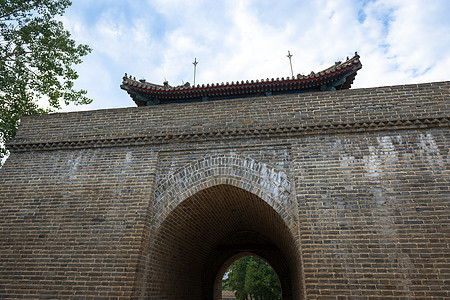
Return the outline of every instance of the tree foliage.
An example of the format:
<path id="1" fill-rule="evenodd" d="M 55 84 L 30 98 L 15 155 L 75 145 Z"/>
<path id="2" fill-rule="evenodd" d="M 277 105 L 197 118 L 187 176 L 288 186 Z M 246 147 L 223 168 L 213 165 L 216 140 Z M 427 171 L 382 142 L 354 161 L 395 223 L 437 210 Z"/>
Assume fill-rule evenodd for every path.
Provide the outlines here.
<path id="1" fill-rule="evenodd" d="M 234 262 L 228 270 L 227 275 L 222 284 L 223 288 L 229 290 L 234 290 L 237 299 L 241 300 L 254 299 L 269 300 L 278 299 L 282 299 L 281 294 L 281 286 L 278 277 L 272 267 L 264 261 L 254 256 L 246 256 Z"/>
<path id="2" fill-rule="evenodd" d="M 14 137 L 21 117 L 27 115 L 47 113 L 61 108 L 61 103 L 88 104 L 93 100 L 86 98 L 86 90 L 74 90 L 74 82 L 78 76 L 72 65 L 81 63 L 81 57 L 88 54 L 91 50 L 87 45 L 77 45 L 75 41 L 70 38 L 70 34 L 55 17 L 62 15 L 71 4 L 70 0 L 0 0 L 0 142 L 0 162 L 7 152 L 4 142 Z M 48 103 L 48 107 L 44 109 L 39 107 L 37 101 L 44 98 Z"/>

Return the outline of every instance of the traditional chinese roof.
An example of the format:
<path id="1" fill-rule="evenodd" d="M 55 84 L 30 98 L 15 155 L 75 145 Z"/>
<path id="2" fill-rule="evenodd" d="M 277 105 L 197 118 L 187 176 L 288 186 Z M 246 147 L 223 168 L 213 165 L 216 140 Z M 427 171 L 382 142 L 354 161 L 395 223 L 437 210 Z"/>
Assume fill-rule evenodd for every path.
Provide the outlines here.
<path id="1" fill-rule="evenodd" d="M 137 80 L 125 74 L 121 87 L 124 91 L 125 89 L 138 106 L 145 106 L 158 104 L 182 102 L 204 101 L 220 99 L 225 99 L 241 97 L 295 93 L 311 91 L 328 91 L 345 89 L 349 89 L 358 71 L 362 66 L 357 53 L 354 56 L 344 62 L 337 62 L 332 66 L 324 70 L 317 73 L 312 72 L 308 75 L 304 75 L 298 74 L 296 78 L 282 78 L 232 82 L 192 86 L 188 83 L 184 85 L 175 87 L 171 86 L 166 82 L 162 85 L 147 82 L 143 79 Z"/>

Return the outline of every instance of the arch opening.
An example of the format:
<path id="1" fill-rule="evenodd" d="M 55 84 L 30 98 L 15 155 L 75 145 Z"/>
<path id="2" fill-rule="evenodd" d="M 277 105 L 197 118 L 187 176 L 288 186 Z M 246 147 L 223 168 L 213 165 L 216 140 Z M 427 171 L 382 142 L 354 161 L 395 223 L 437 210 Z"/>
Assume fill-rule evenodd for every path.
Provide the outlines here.
<path id="1" fill-rule="evenodd" d="M 148 260 L 149 276 L 147 280 L 147 294 L 151 297 L 163 299 L 181 298 L 186 299 L 221 299 L 221 280 L 226 270 L 238 257 L 249 254 L 259 256 L 268 262 L 278 274 L 282 287 L 283 299 L 300 299 L 300 265 L 297 245 L 293 234 L 278 213 L 261 198 L 241 188 L 226 184 L 219 184 L 199 191 L 178 204 L 168 215 L 160 225 L 152 242 Z"/>
<path id="2" fill-rule="evenodd" d="M 267 261 L 261 257 L 250 254 L 237 259 L 230 265 L 222 279 L 222 299 L 223 297 L 223 291 L 233 292 L 238 299 L 242 298 L 247 299 L 270 299 L 272 300 L 281 299 L 281 285 L 277 273 Z"/>

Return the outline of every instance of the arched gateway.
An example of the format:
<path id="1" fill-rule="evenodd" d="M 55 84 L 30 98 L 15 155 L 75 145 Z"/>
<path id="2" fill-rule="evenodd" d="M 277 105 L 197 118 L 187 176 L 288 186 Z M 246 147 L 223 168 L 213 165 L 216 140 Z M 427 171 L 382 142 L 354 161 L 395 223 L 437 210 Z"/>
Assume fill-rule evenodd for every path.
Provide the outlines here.
<path id="1" fill-rule="evenodd" d="M 212 155 L 186 165 L 172 174 L 158 185 L 155 193 L 154 214 L 160 220 L 150 227 L 150 231 L 157 234 L 144 243 L 149 243 L 148 252 L 142 262 L 141 296 L 149 296 L 153 298 L 167 298 L 221 299 L 221 279 L 228 266 L 238 257 L 246 253 L 260 256 L 272 265 L 280 278 L 284 299 L 297 299 L 292 295 L 301 295 L 301 284 L 297 210 L 295 203 L 293 184 L 286 174 L 266 164 L 247 157 L 231 154 Z"/>
<path id="2" fill-rule="evenodd" d="M 294 78 L 191 87 L 159 86 L 125 77 L 122 86 L 140 107 L 23 117 L 16 138 L 7 145 L 12 154 L 0 170 L 0 298 L 59 299 L 220 299 L 220 281 L 228 266 L 237 258 L 250 254 L 268 261 L 279 275 L 284 299 L 413 299 L 450 298 L 448 279 L 450 259 L 448 228 L 450 184 L 449 122 L 450 84 L 446 82 L 348 90 L 361 64 L 357 55 L 324 71 Z"/>

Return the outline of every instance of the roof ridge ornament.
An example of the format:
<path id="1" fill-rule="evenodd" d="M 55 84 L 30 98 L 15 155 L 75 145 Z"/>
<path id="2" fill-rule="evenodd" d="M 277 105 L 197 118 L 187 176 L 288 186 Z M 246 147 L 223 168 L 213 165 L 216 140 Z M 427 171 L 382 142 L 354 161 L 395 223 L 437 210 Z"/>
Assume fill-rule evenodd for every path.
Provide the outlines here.
<path id="1" fill-rule="evenodd" d="M 193 85 L 195 88 L 196 76 L 196 69 L 198 62 L 196 61 L 196 57 L 193 63 L 194 67 L 194 72 Z"/>
<path id="2" fill-rule="evenodd" d="M 292 63 L 292 56 L 293 56 L 288 49 L 288 54 L 287 56 L 289 60 L 290 64 L 291 71 L 291 75 L 292 77 L 290 78 L 294 78 Z"/>

